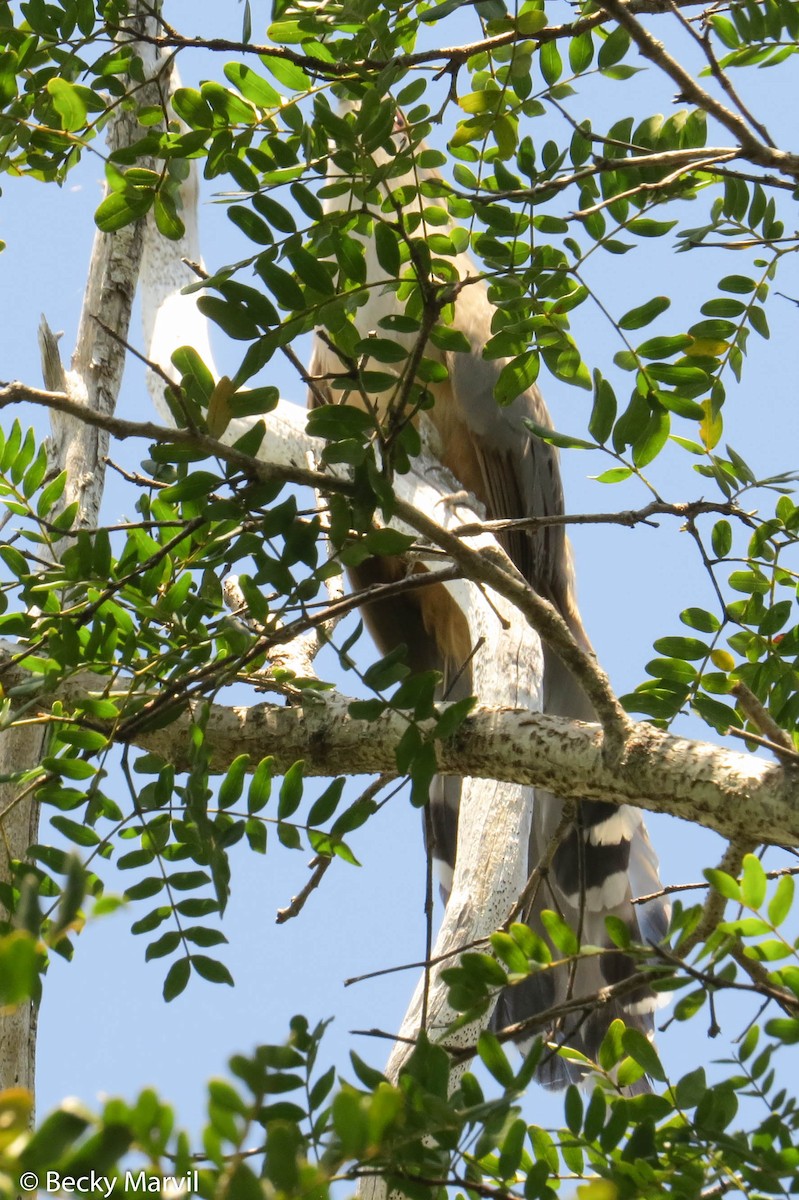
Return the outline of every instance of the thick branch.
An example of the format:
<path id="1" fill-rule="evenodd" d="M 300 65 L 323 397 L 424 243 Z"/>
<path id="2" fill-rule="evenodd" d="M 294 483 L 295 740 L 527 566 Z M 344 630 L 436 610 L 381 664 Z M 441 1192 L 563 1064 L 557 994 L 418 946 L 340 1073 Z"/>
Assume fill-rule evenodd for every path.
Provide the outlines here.
<path id="1" fill-rule="evenodd" d="M 607 676 L 594 657 L 586 654 L 557 610 L 537 593 L 512 566 L 499 550 L 475 550 L 463 543 L 458 536 L 444 529 L 423 512 L 398 499 L 396 511 L 398 517 L 447 553 L 469 579 L 485 584 L 511 602 L 539 635 L 554 651 L 583 687 L 600 719 L 605 737 L 604 754 L 610 762 L 620 751 L 631 723 L 615 696 Z"/>
<path id="2" fill-rule="evenodd" d="M 621 761 L 608 767 L 603 760 L 601 732 L 598 726 L 512 708 L 476 709 L 452 739 L 435 744 L 439 772 L 508 781 L 547 788 L 565 798 L 585 798 L 638 806 L 701 824 L 730 840 L 750 838 L 759 843 L 799 845 L 799 768 L 772 763 L 753 755 L 675 736 L 647 724 L 634 725 L 626 740 Z M 408 725 L 405 715 L 387 710 L 375 723 L 349 717 L 350 698 L 335 695 L 301 706 L 288 708 L 267 703 L 246 707 L 211 706 L 207 729 L 211 771 L 224 774 L 238 754 L 250 753 L 253 763 L 272 755 L 276 775 L 303 758 L 307 777 L 396 772 L 395 750 Z M 187 769 L 193 706 L 188 703 L 167 729 L 136 731 L 135 744 L 170 761 L 179 771 Z M 86 674 L 61 684 L 58 695 L 67 706 L 89 693 L 108 694 L 108 679 Z M 21 666 L 8 666 L 8 652 L 0 677 L 6 692 L 29 677 Z M 46 711 L 54 698 L 40 697 L 40 708 Z M 131 695 L 120 684 L 119 696 Z"/>

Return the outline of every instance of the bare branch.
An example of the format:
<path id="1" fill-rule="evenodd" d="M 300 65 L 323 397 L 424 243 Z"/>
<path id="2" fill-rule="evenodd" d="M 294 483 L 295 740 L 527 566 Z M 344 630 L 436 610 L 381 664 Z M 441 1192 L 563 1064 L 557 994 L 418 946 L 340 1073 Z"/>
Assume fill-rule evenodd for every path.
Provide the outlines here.
<path id="1" fill-rule="evenodd" d="M 740 680 L 732 686 L 732 690 L 745 714 L 756 726 L 773 747 L 776 753 L 786 752 L 792 759 L 796 759 L 799 755 L 790 735 L 777 724 L 752 691 Z"/>
<path id="2" fill-rule="evenodd" d="M 312 874 L 299 893 L 291 899 L 290 904 L 277 910 L 276 923 L 281 924 L 299 915 L 311 894 L 320 884 L 332 861 L 330 857 L 316 856 L 309 865 L 312 869 Z"/>
<path id="3" fill-rule="evenodd" d="M 700 500 L 672 503 L 661 501 L 653 501 L 640 509 L 605 513 L 569 514 L 474 522 L 458 526 L 452 531 L 462 537 L 485 532 L 494 533 L 509 530 L 534 530 L 555 525 L 607 524 L 624 526 L 632 528 L 639 524 L 657 525 L 650 518 L 661 515 L 672 516 L 682 519 L 693 519 L 701 515 L 717 515 L 738 518 L 750 525 L 754 515 L 742 509 L 734 502 L 711 502 Z"/>

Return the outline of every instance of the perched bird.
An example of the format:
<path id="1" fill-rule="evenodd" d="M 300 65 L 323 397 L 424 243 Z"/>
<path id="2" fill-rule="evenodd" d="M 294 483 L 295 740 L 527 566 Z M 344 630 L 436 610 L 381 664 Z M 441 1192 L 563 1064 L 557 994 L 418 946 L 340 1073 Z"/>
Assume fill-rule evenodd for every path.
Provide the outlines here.
<path id="1" fill-rule="evenodd" d="M 484 506 L 489 520 L 563 515 L 564 505 L 557 450 L 529 432 L 524 419 L 549 429 L 551 417 L 536 385 L 502 408 L 494 400 L 494 387 L 505 361 L 485 359 L 482 352 L 490 338 L 495 310 L 474 262 L 463 252 L 452 259 L 458 277 L 450 325 L 463 335 L 469 350 L 443 350 L 428 342 L 423 354 L 447 367 L 447 380 L 425 385 L 433 404 L 426 413 L 437 434 L 439 459 Z M 668 908 L 660 899 L 635 907 L 632 898 L 659 891 L 658 863 L 638 809 L 585 800 L 577 805 L 574 821 L 561 840 L 549 872 L 523 919 L 541 933 L 540 910 L 556 910 L 586 944 L 609 947 L 604 918 L 613 915 L 626 923 L 635 942 L 661 942 L 667 929 Z M 471 694 L 470 645 L 464 620 L 442 586 L 363 606 L 365 622 L 383 654 L 404 643 L 412 670 L 437 669 L 444 677 L 443 693 L 452 699 Z M 631 958 L 613 950 L 579 959 L 575 967 L 538 971 L 500 996 L 493 1025 L 499 1029 L 560 1006 L 568 999 L 591 996 L 634 973 Z M 577 607 L 570 549 L 562 524 L 498 534 L 498 540 L 531 587 L 553 604 L 585 651 L 592 653 Z M 397 389 L 369 397 L 354 377 L 352 358 L 336 346 L 335 334 L 317 329 L 309 369 L 309 405 L 344 402 L 369 407 L 390 428 L 403 387 L 400 366 Z M 550 1042 L 569 1045 L 593 1060 L 610 1022 L 617 1017 L 652 1036 L 655 996 L 643 985 L 618 1000 L 554 1015 L 541 1031 Z M 411 354 L 418 334 L 386 332 L 385 320 L 406 312 L 395 281 L 380 265 L 373 228 L 360 234 L 365 246 L 367 300 L 351 314 L 361 338 L 373 333 L 402 342 Z M 422 183 L 434 174 L 407 160 L 394 171 L 392 164 L 410 152 L 409 132 L 399 115 L 392 134 L 371 155 L 372 211 L 399 189 Z M 438 862 L 445 892 L 455 863 L 460 780 L 436 778 L 430 791 L 429 850 Z M 596 716 L 584 691 L 551 649 L 544 646 L 544 712 L 592 722 Z M 536 866 L 562 819 L 562 803 L 553 795 L 537 789 L 529 851 L 530 869 Z M 401 559 L 374 558 L 350 572 L 356 587 L 403 578 L 408 567 Z M 558 1087 L 585 1075 L 578 1065 L 550 1052 L 539 1064 L 538 1077 L 546 1086 Z M 325 204 L 328 214 L 362 212 L 363 204 L 346 186 L 336 153 L 331 149 L 335 186 Z M 408 208 L 389 200 L 380 219 L 394 221 L 409 240 L 420 237 L 419 229 L 407 235 L 408 212 L 419 212 L 420 198 Z M 390 369 L 382 362 L 359 365 L 384 372 Z M 419 275 L 412 258 L 404 277 Z M 435 280 L 417 279 L 428 291 Z"/>

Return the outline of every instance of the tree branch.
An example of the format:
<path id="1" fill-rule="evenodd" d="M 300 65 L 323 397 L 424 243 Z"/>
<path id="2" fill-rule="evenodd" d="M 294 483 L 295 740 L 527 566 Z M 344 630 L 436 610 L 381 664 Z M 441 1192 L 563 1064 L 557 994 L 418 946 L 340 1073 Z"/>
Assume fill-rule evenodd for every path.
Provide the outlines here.
<path id="1" fill-rule="evenodd" d="M 444 61 L 454 67 L 462 65 L 475 55 L 488 54 L 518 42 L 533 42 L 538 44 L 572 38 L 606 23 L 608 17 L 600 11 L 572 22 L 546 27 L 533 34 L 521 34 L 514 29 L 495 36 L 460 45 L 427 50 L 397 56 L 389 60 L 372 57 L 340 63 L 298 52 L 287 47 L 220 38 L 185 37 L 161 18 L 160 24 L 166 33 L 147 38 L 155 46 L 172 49 L 202 49 L 214 52 L 231 52 L 278 58 L 295 64 L 314 76 L 324 78 L 348 77 L 359 71 L 379 72 L 388 68 L 405 69 Z M 661 14 L 672 12 L 671 0 L 629 0 L 627 7 L 633 12 L 645 14 Z M 679 8 L 705 8 L 703 0 L 680 0 Z"/>
<path id="2" fill-rule="evenodd" d="M 733 112 L 700 86 L 690 73 L 668 53 L 664 45 L 647 30 L 635 16 L 631 6 L 620 0 L 599 0 L 600 7 L 620 25 L 626 29 L 642 54 L 673 80 L 683 98 L 712 116 L 738 140 L 743 154 L 748 160 L 765 167 L 770 167 L 794 178 L 799 176 L 799 156 L 774 148 L 758 138 L 744 119 Z"/>
<path id="3" fill-rule="evenodd" d="M 396 515 L 400 520 L 446 553 L 467 578 L 485 585 L 509 601 L 562 660 L 579 681 L 594 706 L 606 735 L 605 753 L 611 758 L 619 753 L 631 723 L 614 694 L 607 677 L 594 658 L 583 650 L 564 621 L 551 604 L 539 596 L 515 569 L 496 543 L 477 549 L 464 545 L 459 536 L 425 515 L 434 508 L 435 501 L 413 503 L 407 497 L 415 495 L 409 484 L 410 476 L 395 479 L 397 492 Z M 158 425 L 150 422 L 135 422 L 87 410 L 64 394 L 34 389 L 16 381 L 0 387 L 0 408 L 25 401 L 73 414 L 108 431 L 121 440 L 136 437 L 191 446 L 235 466 L 246 475 L 263 480 L 279 479 L 326 491 L 355 496 L 357 487 L 342 473 L 322 473 L 307 466 L 318 443 L 304 432 L 305 412 L 283 400 L 268 416 L 270 435 L 256 458 L 231 446 L 255 423 L 255 419 L 231 421 L 221 441 L 201 432 Z M 430 472 L 423 459 L 418 459 L 416 477 L 428 477 Z"/>
<path id="4" fill-rule="evenodd" d="M 799 847 L 799 812 L 795 800 L 799 779 L 799 769 L 709 744 L 678 737 L 645 723 L 631 726 L 620 763 L 608 766 L 603 759 L 601 730 L 595 725 L 508 707 L 474 710 L 451 739 L 434 743 L 439 773 L 508 781 L 545 788 L 566 799 L 583 798 L 633 805 L 704 825 L 728 839 Z M 281 774 L 302 757 L 307 777 L 396 772 L 395 750 L 407 729 L 407 715 L 389 709 L 373 722 L 349 716 L 350 697 L 331 695 L 294 707 L 263 703 L 247 707 L 210 704 L 207 726 L 210 771 L 224 774 L 239 754 L 248 753 L 254 763 L 272 755 L 275 774 Z M 132 743 L 172 763 L 179 772 L 188 769 L 195 702 L 188 702 L 168 729 L 138 729 Z M 45 715 L 55 699 L 76 707 L 86 695 L 104 695 L 122 701 L 132 696 L 140 703 L 142 692 L 133 693 L 122 683 L 110 688 L 108 678 L 87 673 L 64 680 L 55 695 L 40 694 L 37 709 Z M 0 681 L 8 694 L 32 678 L 20 664 L 12 664 L 7 646 L 0 656 Z M 93 727 L 126 739 L 126 722 L 91 721 Z M 419 722 L 421 734 L 430 737 L 435 721 Z"/>

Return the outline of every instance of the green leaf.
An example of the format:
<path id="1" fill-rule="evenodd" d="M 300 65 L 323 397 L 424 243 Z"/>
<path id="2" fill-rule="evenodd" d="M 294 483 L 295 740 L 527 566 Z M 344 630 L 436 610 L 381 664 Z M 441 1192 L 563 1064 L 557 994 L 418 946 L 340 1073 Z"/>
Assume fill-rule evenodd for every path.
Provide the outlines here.
<path id="1" fill-rule="evenodd" d="M 541 73 L 546 83 L 550 86 L 556 83 L 562 73 L 563 66 L 556 40 L 546 42 L 540 46 L 539 58 Z"/>
<path id="2" fill-rule="evenodd" d="M 791 911 L 793 904 L 795 885 L 793 876 L 784 876 L 779 881 L 775 892 L 768 905 L 768 918 L 773 926 L 777 927 L 784 921 Z"/>
<path id="3" fill-rule="evenodd" d="M 690 346 L 692 340 L 688 334 L 676 334 L 678 335 L 654 337 L 638 346 L 637 352 L 640 357 L 654 360 L 668 358 Z"/>
<path id="4" fill-rule="evenodd" d="M 609 936 L 614 945 L 623 950 L 629 949 L 632 939 L 629 924 L 625 920 L 613 915 L 609 915 L 605 917 L 605 925 Z"/>
<path id="5" fill-rule="evenodd" d="M 106 233 L 115 232 L 136 221 L 147 213 L 155 200 L 155 190 L 142 188 L 111 193 L 102 201 L 95 213 L 95 222 L 100 231 Z"/>
<path id="6" fill-rule="evenodd" d="M 189 960 L 185 958 L 180 958 L 173 963 L 168 972 L 163 985 L 163 996 L 165 1001 L 170 1002 L 185 990 L 189 980 L 191 968 Z"/>
<path id="7" fill-rule="evenodd" d="M 547 26 L 547 17 L 545 12 L 540 9 L 525 8 L 519 15 L 516 22 L 516 26 L 519 33 L 526 37 L 532 36 Z"/>
<path id="8" fill-rule="evenodd" d="M 541 914 L 541 920 L 552 943 L 566 958 L 579 953 L 579 943 L 575 934 L 559 915 L 553 911 L 544 909 Z"/>
<path id="9" fill-rule="evenodd" d="M 540 425 L 530 419 L 524 418 L 523 423 L 533 434 L 549 444 L 566 449 L 595 449 L 595 444 L 584 439 L 561 433 L 556 432 L 545 426 Z"/>
<path id="10" fill-rule="evenodd" d="M 466 697 L 461 700 L 450 704 L 437 721 L 433 735 L 438 739 L 445 739 L 454 735 L 460 727 L 477 702 L 476 697 Z"/>
<path id="11" fill-rule="evenodd" d="M 252 814 L 259 812 L 267 803 L 271 794 L 273 757 L 266 757 L 260 761 L 253 775 L 248 792 L 248 812 Z"/>
<path id="12" fill-rule="evenodd" d="M 632 468 L 622 467 L 617 468 L 611 468 L 597 476 L 592 477 L 598 482 L 605 484 L 613 484 L 625 481 L 630 478 L 633 473 Z"/>
<path id="13" fill-rule="evenodd" d="M 721 627 L 721 622 L 712 612 L 696 607 L 683 610 L 680 614 L 680 618 L 683 623 L 690 627 L 706 633 L 716 633 Z"/>
<path id="14" fill-rule="evenodd" d="M 204 955 L 198 955 L 192 954 L 190 959 L 192 968 L 203 978 L 214 983 L 223 983 L 229 986 L 234 986 L 234 981 L 227 967 L 219 961 Z"/>
<path id="15" fill-rule="evenodd" d="M 226 77 L 241 93 L 245 98 L 259 107 L 269 109 L 278 108 L 281 104 L 281 96 L 266 79 L 259 75 L 244 63 L 236 62 L 228 62 L 223 69 Z"/>
<path id="16" fill-rule="evenodd" d="M 650 1076 L 662 1082 L 666 1081 L 666 1075 L 655 1048 L 648 1038 L 639 1030 L 632 1028 L 627 1028 L 622 1035 L 622 1044 L 625 1052 Z"/>
<path id="17" fill-rule="evenodd" d="M 711 536 L 713 550 L 717 558 L 721 559 L 726 557 L 730 552 L 732 545 L 732 530 L 730 524 L 727 520 L 723 519 L 716 522 L 713 528 Z"/>
<path id="18" fill-rule="evenodd" d="M 651 218 L 640 217 L 628 222 L 625 228 L 632 234 L 642 237 L 660 237 L 671 231 L 677 223 L 677 220 L 667 221 L 658 221 Z"/>
<path id="19" fill-rule="evenodd" d="M 753 909 L 760 909 L 765 899 L 767 884 L 766 874 L 759 858 L 752 854 L 748 854 L 743 858 L 741 888 L 741 899 L 744 904 Z"/>
<path id="20" fill-rule="evenodd" d="M 259 335 L 259 327 L 249 314 L 243 305 L 229 302 L 219 297 L 209 296 L 200 296 L 197 302 L 197 306 L 201 313 L 213 321 L 230 337 L 235 340 L 255 340 Z"/>
<path id="21" fill-rule="evenodd" d="M 154 207 L 154 215 L 157 228 L 162 235 L 171 240 L 178 241 L 185 233 L 185 226 L 177 211 L 174 197 L 163 191 L 158 191 L 155 196 Z"/>
<path id="22" fill-rule="evenodd" d="M 281 844 L 288 849 L 295 850 L 301 849 L 302 841 L 299 830 L 295 825 L 279 822 L 277 826 L 277 832 L 278 838 Z"/>
<path id="23" fill-rule="evenodd" d="M 594 51 L 592 34 L 589 30 L 569 40 L 569 61 L 572 72 L 576 75 L 580 74 L 589 67 L 593 59 Z"/>
<path id="24" fill-rule="evenodd" d="M 617 26 L 610 33 L 601 45 L 598 56 L 598 63 L 600 70 L 605 71 L 620 61 L 625 55 L 630 45 L 630 34 L 621 26 Z"/>
<path id="25" fill-rule="evenodd" d="M 756 287 L 755 281 L 747 277 L 739 275 L 729 275 L 720 280 L 718 285 L 721 290 L 731 292 L 737 294 L 746 294 L 755 291 Z"/>
<path id="26" fill-rule="evenodd" d="M 636 438 L 633 448 L 633 460 L 638 469 L 646 466 L 656 458 L 667 442 L 670 430 L 670 422 L 669 413 L 659 404 L 652 413 L 645 429 L 640 437 Z"/>
<path id="27" fill-rule="evenodd" d="M 341 799 L 345 782 L 344 778 L 339 778 L 332 782 L 312 805 L 307 818 L 307 825 L 315 827 L 320 826 L 332 817 Z"/>
<path id="28" fill-rule="evenodd" d="M 303 309 L 306 303 L 304 293 L 291 274 L 260 256 L 256 268 L 259 274 L 280 306 L 290 311 Z"/>
<path id="29" fill-rule="evenodd" d="M 670 307 L 671 301 L 667 296 L 655 296 L 644 304 L 628 311 L 618 322 L 620 328 L 626 330 L 635 330 L 646 326 Z"/>
<path id="30" fill-rule="evenodd" d="M 588 426 L 590 434 L 598 444 L 604 444 L 610 436 L 617 413 L 617 403 L 614 391 L 609 382 L 600 375 L 599 371 L 594 371 L 594 402 Z"/>
<path id="31" fill-rule="evenodd" d="M 218 795 L 219 807 L 227 808 L 236 803 L 242 794 L 246 774 L 250 759 L 248 754 L 242 754 L 236 758 L 231 765 L 220 786 Z"/>
<path id="32" fill-rule="evenodd" d="M 77 845 L 85 847 L 93 847 L 98 845 L 101 839 L 95 830 L 90 827 L 71 820 L 59 815 L 51 817 L 51 824 L 68 839 Z"/>
<path id="33" fill-rule="evenodd" d="M 752 305 L 749 309 L 748 315 L 750 323 L 757 333 L 765 339 L 770 339 L 770 332 L 766 315 L 765 310 L 757 305 Z"/>
<path id="34" fill-rule="evenodd" d="M 660 654 L 673 658 L 689 660 L 696 660 L 706 657 L 710 652 L 709 646 L 698 639 L 680 636 L 670 636 L 656 640 L 653 644 L 656 651 Z"/>
<path id="35" fill-rule="evenodd" d="M 515 939 L 506 933 L 500 931 L 491 935 L 491 946 L 497 956 L 508 969 L 510 973 L 524 977 L 529 976 L 530 968 L 528 960 Z"/>
<path id="36" fill-rule="evenodd" d="M 287 770 L 280 789 L 278 805 L 278 820 L 284 820 L 292 815 L 298 808 L 302 798 L 303 790 L 303 778 L 304 764 L 303 760 L 298 760 Z"/>
<path id="37" fill-rule="evenodd" d="M 500 1043 L 494 1034 L 485 1029 L 478 1038 L 477 1048 L 479 1057 L 491 1075 L 504 1087 L 511 1087 L 514 1080 L 514 1071 Z"/>
<path id="38" fill-rule="evenodd" d="M 87 110 L 85 99 L 85 89 L 79 87 L 60 76 L 54 76 L 46 83 L 46 88 L 52 97 L 54 105 L 61 119 L 62 128 L 69 132 L 74 132 L 82 128 L 86 124 Z"/>
<path id="39" fill-rule="evenodd" d="M 537 350 L 531 349 L 519 355 L 503 366 L 494 388 L 494 396 L 498 403 L 502 405 L 508 404 L 528 389 L 537 379 L 540 367 L 540 357 Z"/>
<path id="40" fill-rule="evenodd" d="M 715 890 L 726 899 L 739 903 L 742 899 L 741 889 L 737 881 L 727 873 L 721 870 L 709 868 L 703 871 L 704 876 Z"/>
<path id="41" fill-rule="evenodd" d="M 171 954 L 180 944 L 181 940 L 181 936 L 179 932 L 175 930 L 166 933 L 154 942 L 149 944 L 145 952 L 145 960 L 148 961 Z"/>
<path id="42" fill-rule="evenodd" d="M 43 490 L 37 502 L 37 515 L 41 517 L 48 515 L 61 497 L 64 491 L 67 479 L 67 471 L 61 471 Z"/>
<path id="43" fill-rule="evenodd" d="M 527 1135 L 527 1123 L 518 1117 L 511 1125 L 502 1141 L 499 1162 L 499 1168 L 502 1179 L 514 1178 L 521 1165 L 524 1151 L 524 1145 Z"/>
<path id="44" fill-rule="evenodd" d="M 795 1018 L 773 1018 L 766 1023 L 765 1030 L 768 1035 L 777 1039 L 787 1045 L 791 1045 L 799 1043 L 799 1021 Z"/>
<path id="45" fill-rule="evenodd" d="M 184 929 L 183 935 L 186 939 L 199 946 L 206 947 L 227 943 L 227 939 L 221 930 L 208 928 L 203 926 L 196 926 Z"/>
<path id="46" fill-rule="evenodd" d="M 254 817 L 249 817 L 245 823 L 245 834 L 249 845 L 253 852 L 262 854 L 266 853 L 267 843 L 267 828 L 263 821 Z"/>
<path id="47" fill-rule="evenodd" d="M 691 1109 L 695 1108 L 707 1093 L 707 1084 L 706 1073 L 703 1067 L 698 1067 L 681 1078 L 678 1082 L 675 1089 L 675 1099 L 680 1108 Z"/>
<path id="48" fill-rule="evenodd" d="M 578 1088 L 572 1084 L 567 1089 L 564 1105 L 564 1114 L 567 1126 L 575 1136 L 579 1135 L 582 1129 L 583 1113 L 583 1102 Z"/>
<path id="49" fill-rule="evenodd" d="M 395 227 L 385 221 L 375 221 L 374 230 L 375 248 L 379 264 L 389 278 L 398 277 L 401 264 L 400 241 L 399 233 Z"/>
<path id="50" fill-rule="evenodd" d="M 172 889 L 188 891 L 196 889 L 209 882 L 209 876 L 205 871 L 197 870 L 189 871 L 175 872 L 169 878 L 169 884 Z"/>

